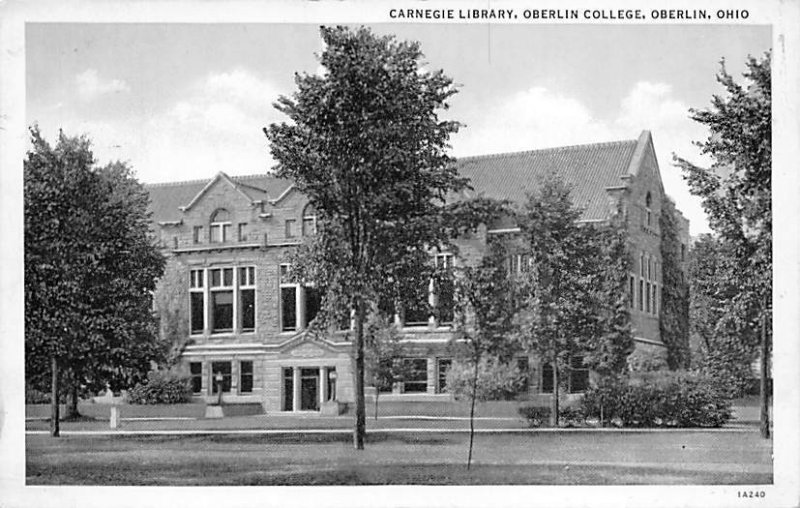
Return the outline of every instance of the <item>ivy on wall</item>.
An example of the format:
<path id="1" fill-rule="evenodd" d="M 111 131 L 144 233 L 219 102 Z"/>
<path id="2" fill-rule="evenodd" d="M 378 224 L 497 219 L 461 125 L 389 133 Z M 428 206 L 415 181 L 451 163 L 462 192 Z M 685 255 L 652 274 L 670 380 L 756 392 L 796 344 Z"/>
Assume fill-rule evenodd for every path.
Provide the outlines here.
<path id="1" fill-rule="evenodd" d="M 660 324 L 661 338 L 667 349 L 667 365 L 673 370 L 689 367 L 690 361 L 689 332 L 689 286 L 683 271 L 681 257 L 681 246 L 679 224 L 674 202 L 665 198 L 659 220 L 661 232 L 662 284 L 662 302 Z"/>

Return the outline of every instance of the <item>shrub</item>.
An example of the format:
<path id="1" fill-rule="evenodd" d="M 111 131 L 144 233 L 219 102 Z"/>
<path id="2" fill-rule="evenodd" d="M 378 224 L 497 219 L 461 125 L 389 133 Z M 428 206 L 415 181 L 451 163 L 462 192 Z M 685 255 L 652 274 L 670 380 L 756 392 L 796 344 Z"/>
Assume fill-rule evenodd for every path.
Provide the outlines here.
<path id="1" fill-rule="evenodd" d="M 171 371 L 158 370 L 149 372 L 147 381 L 143 384 L 139 383 L 128 393 L 128 402 L 132 404 L 175 404 L 188 402 L 191 397 L 191 390 L 190 381 L 187 376 Z"/>
<path id="2" fill-rule="evenodd" d="M 518 367 L 495 360 L 482 360 L 479 365 L 476 399 L 481 401 L 494 400 L 511 400 L 525 389 L 525 376 Z M 447 387 L 457 400 L 468 400 L 471 395 L 474 366 L 466 362 L 454 362 L 447 375 Z"/>
<path id="3" fill-rule="evenodd" d="M 698 373 L 680 372 L 654 372 L 641 374 L 628 378 L 610 378 L 589 389 L 582 400 L 582 407 L 586 417 L 607 420 L 619 419 L 624 426 L 645 427 L 671 426 L 680 427 L 719 427 L 731 418 L 731 401 L 728 391 L 714 379 Z"/>
<path id="4" fill-rule="evenodd" d="M 548 424 L 550 418 L 551 410 L 550 406 L 522 406 L 518 408 L 518 412 L 527 422 L 529 427 L 540 427 Z M 561 427 L 580 427 L 586 425 L 586 420 L 582 406 L 566 406 L 559 409 L 559 421 Z"/>

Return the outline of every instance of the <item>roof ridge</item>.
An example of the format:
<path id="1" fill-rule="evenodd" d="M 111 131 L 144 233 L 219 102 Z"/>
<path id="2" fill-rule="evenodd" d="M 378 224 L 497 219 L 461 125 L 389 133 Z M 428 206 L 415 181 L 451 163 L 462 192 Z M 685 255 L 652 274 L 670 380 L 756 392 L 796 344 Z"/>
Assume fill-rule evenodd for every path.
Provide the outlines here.
<path id="1" fill-rule="evenodd" d="M 216 174 L 212 177 L 204 179 L 187 180 L 181 181 L 160 182 L 154 183 L 144 183 L 145 188 L 162 187 L 177 186 L 206 183 L 215 178 Z M 232 180 L 237 181 L 265 177 L 269 177 L 278 179 L 278 177 L 270 173 L 259 173 L 261 174 L 239 175 L 234 176 L 232 175 L 226 175 Z"/>
<path id="2" fill-rule="evenodd" d="M 455 158 L 457 163 L 467 160 L 479 160 L 517 155 L 529 154 L 534 153 L 553 152 L 573 150 L 581 148 L 589 148 L 605 146 L 621 145 L 630 143 L 637 144 L 637 139 L 627 139 L 625 140 L 619 140 L 603 142 L 569 145 L 563 146 L 529 150 L 503 152 L 483 155 L 475 155 Z"/>

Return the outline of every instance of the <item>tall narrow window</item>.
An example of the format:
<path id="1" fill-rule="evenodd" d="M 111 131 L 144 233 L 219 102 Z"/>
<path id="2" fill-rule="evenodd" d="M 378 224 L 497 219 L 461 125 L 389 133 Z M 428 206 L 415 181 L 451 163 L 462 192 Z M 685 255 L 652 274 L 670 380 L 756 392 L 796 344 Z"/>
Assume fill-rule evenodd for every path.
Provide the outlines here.
<path id="1" fill-rule="evenodd" d="M 437 320 L 440 325 L 447 325 L 452 324 L 454 317 L 454 292 L 453 269 L 453 262 L 454 258 L 452 254 L 438 254 L 435 259 L 436 271 L 435 287 Z"/>
<path id="2" fill-rule="evenodd" d="M 297 330 L 297 284 L 291 281 L 289 276 L 290 266 L 285 264 L 280 266 L 280 292 L 281 314 L 281 330 L 285 332 Z"/>
<path id="3" fill-rule="evenodd" d="M 528 357 L 520 357 L 516 359 L 517 367 L 521 374 L 523 378 L 523 383 L 520 391 L 525 394 L 529 389 L 530 366 Z"/>
<path id="4" fill-rule="evenodd" d="M 240 328 L 242 332 L 251 332 L 255 330 L 255 316 L 256 312 L 255 297 L 255 267 L 239 267 L 239 304 Z"/>
<path id="5" fill-rule="evenodd" d="M 217 375 L 221 374 L 222 378 L 221 383 L 222 393 L 229 393 L 231 390 L 231 381 L 232 379 L 231 362 L 219 361 L 221 362 L 212 362 L 211 375 L 212 377 L 211 381 L 212 393 L 217 394 Z"/>
<path id="6" fill-rule="evenodd" d="M 541 369 L 541 380 L 540 389 L 541 393 L 553 393 L 553 367 L 551 363 L 543 363 Z"/>
<path id="7" fill-rule="evenodd" d="M 209 241 L 213 243 L 221 243 L 229 241 L 230 237 L 230 227 L 231 229 L 230 215 L 228 211 L 224 209 L 218 209 L 212 214 L 209 227 Z"/>
<path id="8" fill-rule="evenodd" d="M 586 391 L 589 385 L 589 370 L 584 363 L 584 359 L 583 356 L 577 355 L 572 355 L 570 358 L 569 393 L 577 393 Z"/>
<path id="9" fill-rule="evenodd" d="M 312 204 L 308 204 L 305 208 L 303 212 L 302 223 L 302 235 L 305 236 L 314 235 L 316 232 L 317 214 L 316 210 Z"/>
<path id="10" fill-rule="evenodd" d="M 194 244 L 198 244 L 202 242 L 202 238 L 203 226 L 194 226 L 193 229 L 193 242 Z"/>
<path id="11" fill-rule="evenodd" d="M 653 306 L 652 310 L 655 315 L 658 315 L 658 286 L 657 284 L 653 284 Z"/>
<path id="12" fill-rule="evenodd" d="M 239 389 L 240 393 L 251 393 L 253 390 L 253 361 L 240 361 L 240 367 L 239 372 L 240 376 Z"/>
<path id="13" fill-rule="evenodd" d="M 312 322 L 319 312 L 321 305 L 321 294 L 319 290 L 312 286 L 306 286 L 304 289 L 304 311 L 303 315 L 304 319 L 303 327 L 307 327 Z"/>
<path id="14" fill-rule="evenodd" d="M 635 308 L 635 277 L 631 275 L 629 278 L 629 304 L 631 308 Z"/>
<path id="15" fill-rule="evenodd" d="M 234 300 L 233 268 L 209 269 L 210 275 L 211 313 L 211 328 L 214 333 L 230 332 L 233 330 Z"/>
<path id="16" fill-rule="evenodd" d="M 239 223 L 237 227 L 237 231 L 238 241 L 240 242 L 244 242 L 248 240 L 247 229 L 247 223 Z"/>
<path id="17" fill-rule="evenodd" d="M 446 358 L 439 358 L 437 362 L 438 379 L 437 386 L 437 393 L 445 393 L 447 390 L 447 374 L 449 370 L 452 365 L 452 359 Z"/>
<path id="18" fill-rule="evenodd" d="M 282 368 L 283 372 L 283 402 L 282 406 L 284 411 L 293 411 L 294 403 L 293 405 L 294 391 L 294 369 L 291 367 Z"/>
<path id="19" fill-rule="evenodd" d="M 651 227 L 652 219 L 652 213 L 651 209 L 652 203 L 652 197 L 650 192 L 648 192 L 645 199 L 646 219 L 646 225 Z"/>
<path id="20" fill-rule="evenodd" d="M 651 286 L 650 282 L 647 282 L 645 287 L 646 287 L 645 311 L 645 312 L 650 313 L 651 311 Z"/>
<path id="21" fill-rule="evenodd" d="M 204 270 L 190 270 L 190 334 L 200 334 L 204 333 L 205 327 L 205 301 L 204 278 Z"/>
<path id="22" fill-rule="evenodd" d="M 644 295 L 643 296 L 644 289 L 644 283 L 642 279 L 639 280 L 638 295 L 638 309 L 639 311 L 643 311 L 643 303 Z"/>
<path id="23" fill-rule="evenodd" d="M 287 219 L 285 222 L 285 238 L 292 238 L 296 236 L 296 219 Z"/>
<path id="24" fill-rule="evenodd" d="M 192 392 L 195 394 L 198 394 L 202 392 L 202 362 L 190 362 L 190 372 Z"/>
<path id="25" fill-rule="evenodd" d="M 416 358 L 414 359 L 405 359 L 405 367 L 406 375 L 404 379 L 404 392 L 409 393 L 425 393 L 427 390 L 427 359 L 423 358 Z"/>

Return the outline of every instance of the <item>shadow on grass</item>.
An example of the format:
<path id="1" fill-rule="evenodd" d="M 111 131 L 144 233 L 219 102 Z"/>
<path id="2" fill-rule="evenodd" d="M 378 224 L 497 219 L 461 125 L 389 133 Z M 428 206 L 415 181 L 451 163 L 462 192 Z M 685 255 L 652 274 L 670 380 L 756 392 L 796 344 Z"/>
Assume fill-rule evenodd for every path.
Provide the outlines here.
<path id="1" fill-rule="evenodd" d="M 722 474 L 705 471 L 678 471 L 667 468 L 589 466 L 532 465 L 526 466 L 491 465 L 476 465 L 470 470 L 459 464 L 406 464 L 344 467 L 336 469 L 315 469 L 308 467 L 303 470 L 242 471 L 241 467 L 196 466 L 167 470 L 154 470 L 144 467 L 100 468 L 73 468 L 65 463 L 58 471 L 31 465 L 27 470 L 27 485 L 185 485 L 298 486 L 333 485 L 576 485 L 709 484 L 727 485 L 744 484 L 772 484 L 772 474 Z"/>

